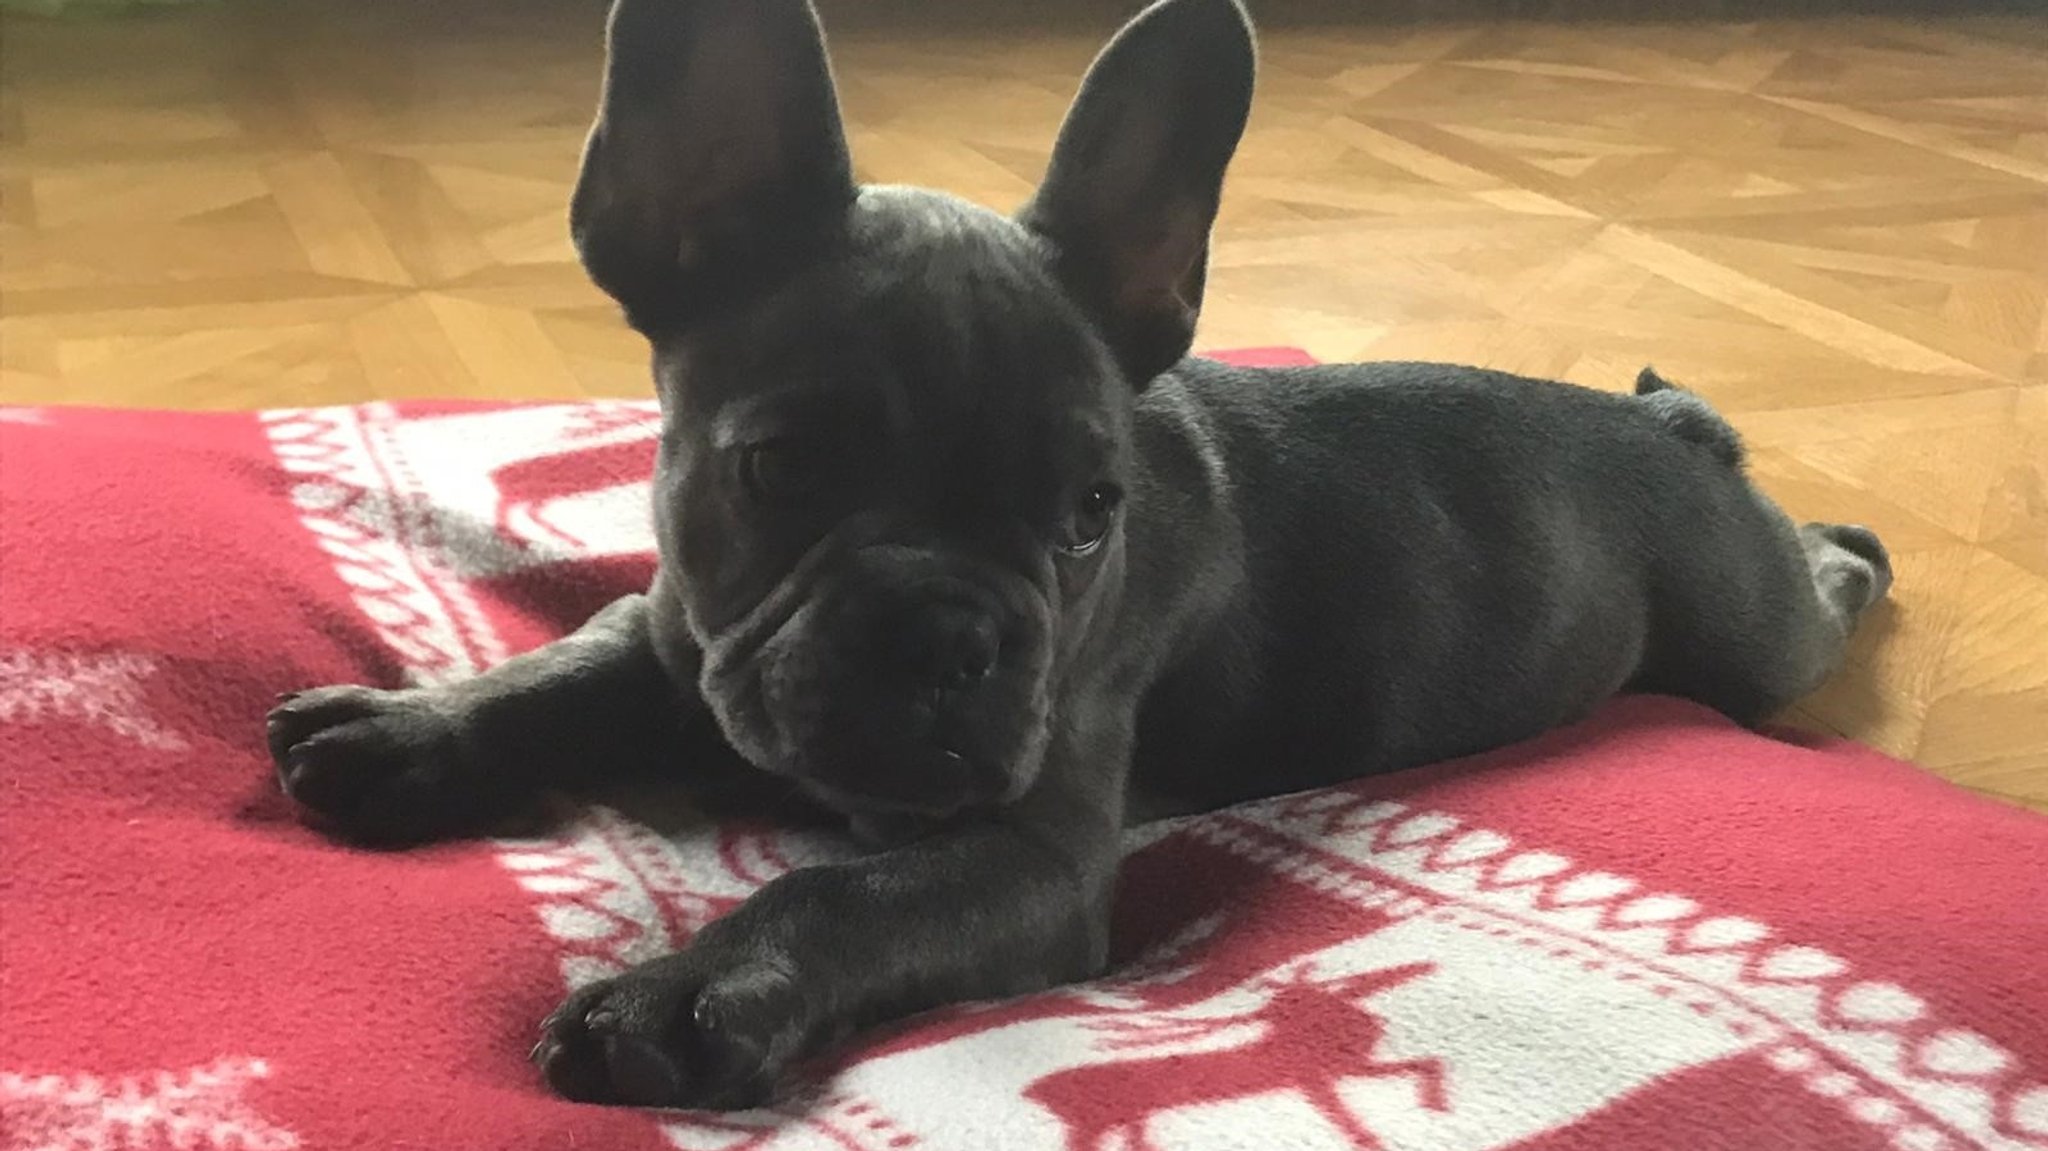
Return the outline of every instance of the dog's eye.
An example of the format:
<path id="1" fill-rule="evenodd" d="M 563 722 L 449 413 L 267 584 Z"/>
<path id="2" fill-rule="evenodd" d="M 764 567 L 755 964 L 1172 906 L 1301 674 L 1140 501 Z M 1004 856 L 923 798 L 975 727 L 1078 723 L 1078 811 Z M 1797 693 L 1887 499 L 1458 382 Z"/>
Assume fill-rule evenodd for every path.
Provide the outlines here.
<path id="1" fill-rule="evenodd" d="M 821 472 L 815 454 L 806 450 L 803 445 L 787 440 L 774 440 L 748 446 L 741 450 L 738 459 L 739 478 L 750 499 L 764 505 L 785 506 L 801 502 L 817 492 Z"/>
<path id="2" fill-rule="evenodd" d="M 1060 547 L 1072 555 L 1085 555 L 1099 546 L 1109 533 L 1116 511 L 1122 500 L 1122 491 L 1113 484 L 1099 483 L 1088 489 L 1073 507 L 1061 529 Z"/>

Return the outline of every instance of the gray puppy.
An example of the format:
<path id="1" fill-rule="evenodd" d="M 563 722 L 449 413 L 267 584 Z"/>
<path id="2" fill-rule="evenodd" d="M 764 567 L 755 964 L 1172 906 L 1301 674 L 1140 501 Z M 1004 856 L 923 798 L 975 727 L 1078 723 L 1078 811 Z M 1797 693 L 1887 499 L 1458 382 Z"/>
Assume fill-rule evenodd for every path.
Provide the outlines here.
<path id="1" fill-rule="evenodd" d="M 545 1022 L 535 1058 L 559 1093 L 592 1102 L 738 1107 L 761 1101 L 790 1064 L 851 1031 L 941 1004 L 1018 994 L 1102 973 L 1120 829 L 1129 822 L 1488 750 L 1582 717 L 1618 691 L 1675 693 L 1757 723 L 1824 680 L 1858 619 L 1891 582 L 1884 548 L 1860 527 L 1794 524 L 1744 479 L 1739 439 L 1704 402 L 1645 371 L 1632 397 L 1455 366 L 1395 363 L 1253 371 L 1186 357 L 1203 291 L 1210 223 L 1253 94 L 1254 40 L 1236 0 L 1164 0 L 1129 23 L 1094 63 L 1060 134 L 1043 187 L 1013 218 L 931 191 L 855 184 L 820 31 L 805 0 L 619 0 L 611 17 L 607 79 L 570 212 L 585 267 L 650 342 L 664 422 L 653 501 L 661 564 L 650 591 L 613 603 L 578 632 L 458 685 L 391 692 L 343 685 L 296 694 L 270 716 L 270 741 L 287 791 L 346 836 L 389 842 L 480 832 L 535 794 L 638 763 L 707 784 L 733 769 L 801 793 L 879 842 L 875 854 L 781 877 L 677 952 L 576 992 Z"/>

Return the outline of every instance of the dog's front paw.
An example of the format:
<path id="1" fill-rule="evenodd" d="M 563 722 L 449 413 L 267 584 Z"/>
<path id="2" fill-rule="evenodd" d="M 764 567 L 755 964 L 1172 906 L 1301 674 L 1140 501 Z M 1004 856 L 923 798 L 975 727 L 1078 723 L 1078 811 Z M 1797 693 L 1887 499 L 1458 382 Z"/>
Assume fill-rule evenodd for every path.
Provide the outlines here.
<path id="1" fill-rule="evenodd" d="M 619 977 L 595 983 L 572 994 L 542 1025 L 543 1035 L 531 1054 L 552 1088 L 563 1097 L 585 1102 L 737 1110 L 763 1104 L 810 1031 L 808 1008 L 788 963 L 768 954 L 723 961 L 689 950 L 645 963 Z"/>
<path id="2" fill-rule="evenodd" d="M 490 796 L 463 745 L 460 724 L 424 690 L 389 691 L 344 684 L 286 696 L 267 718 L 267 741 L 284 791 L 343 836 L 368 843 L 412 843 L 481 829 L 502 810 Z"/>

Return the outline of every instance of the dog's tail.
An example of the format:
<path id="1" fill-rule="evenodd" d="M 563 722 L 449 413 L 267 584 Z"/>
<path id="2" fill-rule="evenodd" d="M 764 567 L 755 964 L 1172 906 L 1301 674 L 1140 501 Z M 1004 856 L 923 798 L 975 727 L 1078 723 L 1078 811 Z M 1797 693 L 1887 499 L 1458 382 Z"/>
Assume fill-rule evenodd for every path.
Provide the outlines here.
<path id="1" fill-rule="evenodd" d="M 1706 449 L 1713 457 L 1733 469 L 1742 469 L 1747 453 L 1740 435 L 1703 398 L 1664 379 L 1650 366 L 1644 366 L 1635 380 L 1634 391 L 1673 435 Z"/>
<path id="2" fill-rule="evenodd" d="M 1634 394 L 1640 396 L 1664 391 L 1679 390 L 1677 386 L 1661 377 L 1652 366 L 1647 365 L 1639 372 L 1634 385 Z"/>

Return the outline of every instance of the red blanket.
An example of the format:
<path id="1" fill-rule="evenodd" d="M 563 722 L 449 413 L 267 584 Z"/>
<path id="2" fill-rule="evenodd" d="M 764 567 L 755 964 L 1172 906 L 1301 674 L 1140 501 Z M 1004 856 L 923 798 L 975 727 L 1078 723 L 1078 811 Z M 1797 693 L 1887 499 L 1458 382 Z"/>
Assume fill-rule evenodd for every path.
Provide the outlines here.
<path id="1" fill-rule="evenodd" d="M 1775 743 L 1672 700 L 1625 701 L 1583 726 L 1483 759 L 1135 832 L 1119 924 L 1119 976 L 1019 1002 L 943 1011 L 866 1039 L 816 1066 L 778 1110 L 731 1117 L 581 1107 L 550 1098 L 525 1060 L 538 1021 L 570 986 L 674 946 L 774 873 L 845 850 L 838 842 L 766 828 L 693 824 L 671 841 L 607 808 L 587 808 L 544 838 L 381 854 L 343 849 L 302 828 L 278 793 L 262 748 L 261 718 L 278 691 L 326 682 L 458 677 L 560 632 L 649 575 L 645 498 L 655 415 L 646 404 L 402 405 L 238 415 L 0 408 L 0 1148 L 31 1149 L 836 1149 L 1385 1148 L 1399 1151 L 2048 1148 L 2048 821 L 1989 803 L 1853 745 Z"/>

